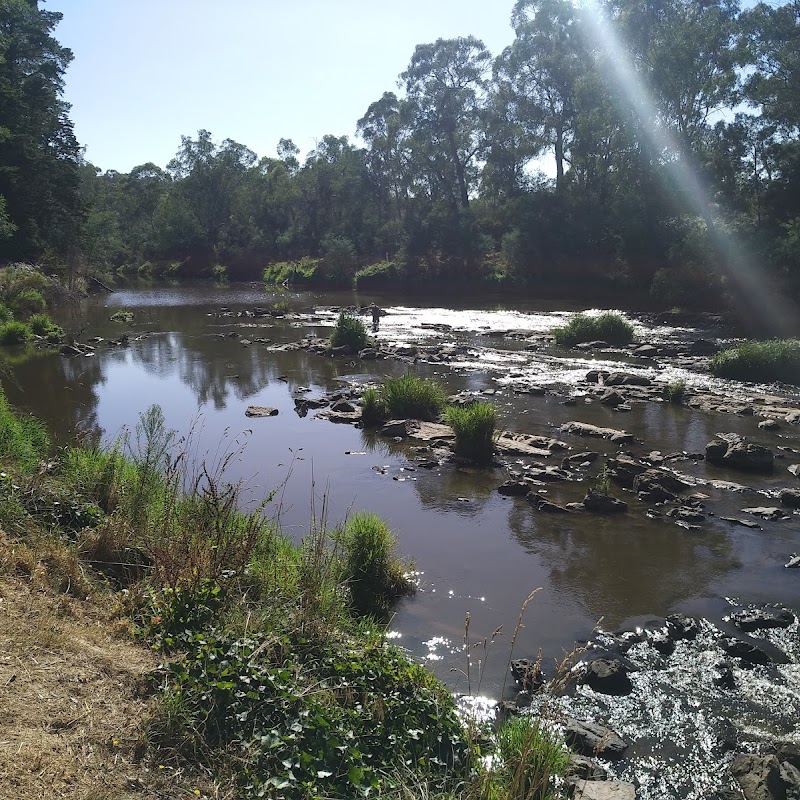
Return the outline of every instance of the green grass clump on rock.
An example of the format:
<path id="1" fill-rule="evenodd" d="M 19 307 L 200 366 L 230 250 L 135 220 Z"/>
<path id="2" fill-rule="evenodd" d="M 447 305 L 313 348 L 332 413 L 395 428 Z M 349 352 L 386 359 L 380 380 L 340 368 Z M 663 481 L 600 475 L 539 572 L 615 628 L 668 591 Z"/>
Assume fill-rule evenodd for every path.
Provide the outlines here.
<path id="1" fill-rule="evenodd" d="M 404 566 L 396 554 L 396 540 L 388 526 L 380 517 L 370 512 L 357 512 L 348 521 L 341 532 L 339 538 L 343 553 L 344 580 L 349 588 L 354 608 L 360 613 L 379 616 L 387 610 L 394 599 L 411 590 L 412 584 L 406 576 Z"/>
<path id="2" fill-rule="evenodd" d="M 456 454 L 470 459 L 478 463 L 485 464 L 491 461 L 493 454 L 497 416 L 494 404 L 477 402 L 462 407 L 452 406 L 447 409 L 446 416 L 448 424 L 452 427 L 455 434 L 455 450 Z"/>
<path id="3" fill-rule="evenodd" d="M 396 418 L 409 418 L 427 420 L 435 420 L 443 410 L 446 400 L 446 395 L 442 387 L 435 381 L 407 374 L 401 377 L 387 379 L 380 389 L 380 395 L 390 416 Z"/>
<path id="4" fill-rule="evenodd" d="M 607 312 L 595 317 L 591 317 L 581 313 L 573 315 L 565 326 L 555 328 L 552 332 L 558 344 L 564 346 L 573 346 L 579 343 L 599 340 L 615 345 L 627 345 L 633 340 L 634 328 L 626 319 L 619 314 L 612 312 Z"/>
<path id="5" fill-rule="evenodd" d="M 367 346 L 369 339 L 364 323 L 356 317 L 342 312 L 339 316 L 334 330 L 330 338 L 331 347 L 340 347 L 344 346 L 353 351 L 364 349 Z"/>
<path id="6" fill-rule="evenodd" d="M 711 371 L 717 377 L 747 381 L 768 382 L 780 381 L 793 384 L 800 384 L 800 340 L 793 339 L 760 342 L 746 342 L 716 354 L 711 358 Z"/>

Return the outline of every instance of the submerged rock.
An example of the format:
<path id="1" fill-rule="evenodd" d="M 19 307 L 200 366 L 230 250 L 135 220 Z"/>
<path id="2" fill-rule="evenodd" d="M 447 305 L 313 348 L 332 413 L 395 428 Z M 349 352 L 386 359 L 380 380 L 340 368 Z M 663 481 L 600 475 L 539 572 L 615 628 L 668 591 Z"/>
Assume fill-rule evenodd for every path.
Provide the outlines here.
<path id="1" fill-rule="evenodd" d="M 536 492 L 529 492 L 526 496 L 526 500 L 539 511 L 547 513 L 570 513 L 570 509 L 556 504 Z"/>

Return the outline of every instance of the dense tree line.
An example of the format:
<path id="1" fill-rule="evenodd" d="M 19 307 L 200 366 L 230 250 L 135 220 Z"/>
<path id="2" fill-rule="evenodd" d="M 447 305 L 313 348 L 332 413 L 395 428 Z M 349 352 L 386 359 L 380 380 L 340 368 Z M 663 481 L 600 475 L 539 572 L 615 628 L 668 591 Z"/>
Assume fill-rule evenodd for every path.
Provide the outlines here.
<path id="1" fill-rule="evenodd" d="M 281 139 L 276 158 L 262 158 L 235 140 L 216 141 L 207 130 L 183 138 L 175 158 L 163 169 L 149 162 L 125 174 L 101 171 L 81 159 L 60 93 L 70 54 L 49 35 L 61 15 L 39 10 L 36 0 L 0 0 L 0 243 L 7 257 L 69 259 L 94 268 L 136 268 L 143 264 L 182 275 L 207 274 L 215 264 L 225 266 L 232 277 L 258 277 L 267 263 L 318 258 L 317 278 L 348 283 L 359 268 L 381 261 L 386 274 L 417 283 L 433 279 L 490 278 L 539 286 L 607 282 L 650 293 L 669 306 L 725 292 L 725 260 L 734 249 L 800 295 L 800 0 L 742 10 L 735 0 L 605 0 L 602 18 L 572 0 L 517 0 L 511 12 L 514 42 L 495 57 L 473 36 L 418 45 L 401 77 L 401 93 L 387 92 L 370 105 L 356 125 L 356 140 L 328 135 L 303 159 L 293 142 Z"/>

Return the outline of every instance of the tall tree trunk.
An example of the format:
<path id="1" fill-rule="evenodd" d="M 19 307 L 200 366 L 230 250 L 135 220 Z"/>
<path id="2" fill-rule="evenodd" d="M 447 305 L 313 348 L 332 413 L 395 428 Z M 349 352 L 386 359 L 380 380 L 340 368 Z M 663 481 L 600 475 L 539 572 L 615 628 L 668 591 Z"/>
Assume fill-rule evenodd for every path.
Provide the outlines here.
<path id="1" fill-rule="evenodd" d="M 564 171 L 563 165 L 564 159 L 563 126 L 559 123 L 556 127 L 555 153 L 556 163 L 556 189 L 559 190 L 563 187 Z"/>

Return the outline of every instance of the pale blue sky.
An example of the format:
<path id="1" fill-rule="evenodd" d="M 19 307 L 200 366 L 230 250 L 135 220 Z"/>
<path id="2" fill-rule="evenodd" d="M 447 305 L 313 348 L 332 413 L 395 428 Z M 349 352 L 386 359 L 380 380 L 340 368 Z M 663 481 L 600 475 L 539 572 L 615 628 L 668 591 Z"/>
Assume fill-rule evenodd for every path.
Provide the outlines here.
<path id="1" fill-rule="evenodd" d="M 150 160 L 162 166 L 177 152 L 182 134 L 194 136 L 199 128 L 209 129 L 216 140 L 233 138 L 264 156 L 274 156 L 279 138 L 293 138 L 304 156 L 326 134 L 354 136 L 357 120 L 384 91 L 397 91 L 397 77 L 407 66 L 416 44 L 471 34 L 483 40 L 494 56 L 513 40 L 510 18 L 513 0 L 407 0 L 395 3 L 361 0 L 123 0 L 48 0 L 44 8 L 65 14 L 55 33 L 56 38 L 76 55 L 67 73 L 65 99 L 73 105 L 71 114 L 79 142 L 87 147 L 87 158 L 98 167 L 123 171 Z"/>

